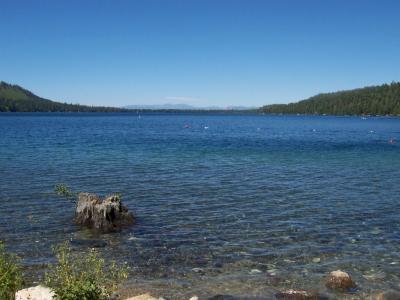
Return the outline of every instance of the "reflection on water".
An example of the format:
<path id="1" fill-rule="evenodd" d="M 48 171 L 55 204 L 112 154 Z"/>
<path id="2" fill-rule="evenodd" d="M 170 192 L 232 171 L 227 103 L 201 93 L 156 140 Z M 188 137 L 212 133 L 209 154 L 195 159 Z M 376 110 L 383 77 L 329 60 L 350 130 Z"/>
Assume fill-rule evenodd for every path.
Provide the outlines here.
<path id="1" fill-rule="evenodd" d="M 127 294 L 135 289 L 152 290 L 175 299 L 192 295 L 230 294 L 269 297 L 277 290 L 288 287 L 315 289 L 326 294 L 323 277 L 332 270 L 341 269 L 348 271 L 359 285 L 355 295 L 361 296 L 376 291 L 400 287 L 400 145 L 388 143 L 390 138 L 400 138 L 400 120 L 391 118 L 309 117 L 214 115 L 142 115 L 141 119 L 129 114 L 39 115 L 0 116 L 0 236 L 7 242 L 8 248 L 21 256 L 31 278 L 36 281 L 52 257 L 50 245 L 69 239 L 75 250 L 80 251 L 88 247 L 97 247 L 105 256 L 130 265 L 132 274 Z M 62 181 L 77 190 L 101 193 L 121 192 L 126 205 L 138 216 L 138 225 L 118 233 L 97 236 L 72 224 L 74 205 L 56 197 L 52 187 Z"/>

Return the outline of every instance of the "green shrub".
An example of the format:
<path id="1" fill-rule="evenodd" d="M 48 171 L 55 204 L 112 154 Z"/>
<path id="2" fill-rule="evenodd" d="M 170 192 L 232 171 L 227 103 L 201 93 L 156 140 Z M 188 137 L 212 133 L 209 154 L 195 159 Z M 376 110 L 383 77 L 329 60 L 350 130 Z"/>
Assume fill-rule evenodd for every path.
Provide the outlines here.
<path id="1" fill-rule="evenodd" d="M 57 195 L 64 197 L 68 200 L 70 200 L 75 197 L 76 197 L 76 193 L 72 192 L 72 191 L 67 185 L 63 184 L 57 184 L 54 188 L 55 191 Z"/>
<path id="2" fill-rule="evenodd" d="M 50 272 L 46 273 L 46 285 L 54 290 L 57 300 L 104 300 L 109 298 L 116 290 L 119 283 L 127 278 L 127 272 L 126 268 L 118 267 L 114 261 L 111 265 L 106 267 L 104 259 L 100 257 L 97 251 L 93 249 L 86 253 L 73 253 L 68 243 L 64 243 L 54 248 L 58 264 L 50 266 Z"/>
<path id="3" fill-rule="evenodd" d="M 3 242 L 0 241 L 0 299 L 5 300 L 14 300 L 16 291 L 22 286 L 22 277 L 20 268 L 17 264 L 17 259 L 15 255 L 7 253 L 5 250 Z"/>

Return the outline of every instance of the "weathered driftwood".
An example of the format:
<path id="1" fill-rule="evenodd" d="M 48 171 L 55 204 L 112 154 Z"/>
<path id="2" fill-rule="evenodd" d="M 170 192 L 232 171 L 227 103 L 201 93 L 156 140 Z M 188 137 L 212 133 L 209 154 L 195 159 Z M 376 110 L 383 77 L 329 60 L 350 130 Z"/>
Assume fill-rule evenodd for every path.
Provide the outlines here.
<path id="1" fill-rule="evenodd" d="M 102 201 L 98 195 L 87 193 L 79 193 L 75 217 L 75 222 L 80 225 L 94 229 L 104 233 L 117 231 L 123 227 L 131 225 L 136 221 L 132 213 L 124 206 L 121 203 L 120 197 L 116 195 L 109 196 Z"/>

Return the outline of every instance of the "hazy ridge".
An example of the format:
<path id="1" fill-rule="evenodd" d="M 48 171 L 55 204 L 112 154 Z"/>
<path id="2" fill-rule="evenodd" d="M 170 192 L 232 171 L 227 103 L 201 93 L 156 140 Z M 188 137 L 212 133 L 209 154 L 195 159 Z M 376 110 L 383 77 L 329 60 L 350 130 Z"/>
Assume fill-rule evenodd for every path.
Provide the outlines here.
<path id="1" fill-rule="evenodd" d="M 199 107 L 186 104 L 135 105 L 130 105 L 123 107 L 113 107 L 91 106 L 58 102 L 42 98 L 19 86 L 6 83 L 2 81 L 0 83 L 0 112 L 126 112 L 135 110 L 146 111 L 206 111 L 217 111 L 224 112 L 235 111 L 267 113 L 292 114 L 318 114 L 341 115 L 400 115 L 400 83 L 394 82 L 377 86 L 371 86 L 357 89 L 328 93 L 319 94 L 301 101 L 287 104 L 276 104 L 268 105 L 258 108 L 240 106 L 218 107 L 220 106 Z"/>

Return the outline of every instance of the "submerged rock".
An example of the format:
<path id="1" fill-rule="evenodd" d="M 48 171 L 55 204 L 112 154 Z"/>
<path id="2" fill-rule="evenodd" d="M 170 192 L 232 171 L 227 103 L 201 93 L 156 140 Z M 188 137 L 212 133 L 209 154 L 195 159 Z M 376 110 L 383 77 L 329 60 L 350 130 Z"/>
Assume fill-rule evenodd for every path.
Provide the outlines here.
<path id="1" fill-rule="evenodd" d="M 386 274 L 384 272 L 380 271 L 376 272 L 369 272 L 363 275 L 362 276 L 366 279 L 372 281 L 377 280 L 381 280 L 385 278 L 386 276 Z"/>
<path id="2" fill-rule="evenodd" d="M 213 267 L 218 268 L 222 268 L 223 267 L 223 263 L 219 261 L 217 261 L 213 263 Z"/>
<path id="3" fill-rule="evenodd" d="M 207 299 L 209 300 L 236 300 L 238 299 L 233 296 L 229 295 L 219 295 L 221 294 L 213 296 L 209 298 Z"/>
<path id="4" fill-rule="evenodd" d="M 312 259 L 312 262 L 315 263 L 320 263 L 321 261 L 322 260 L 318 257 L 316 257 Z"/>
<path id="5" fill-rule="evenodd" d="M 343 290 L 347 290 L 351 289 L 355 287 L 355 284 L 349 274 L 340 270 L 338 270 L 330 273 L 327 278 L 326 283 L 326 287 L 330 288 L 331 289 Z"/>
<path id="6" fill-rule="evenodd" d="M 373 299 L 376 300 L 400 300 L 400 293 L 399 291 L 389 290 L 391 291 L 382 292 L 377 294 Z"/>
<path id="7" fill-rule="evenodd" d="M 72 247 L 78 247 L 97 248 L 103 248 L 107 246 L 107 242 L 102 240 L 96 239 L 87 239 L 89 240 L 83 239 L 72 239 L 71 242 Z"/>
<path id="8" fill-rule="evenodd" d="M 131 297 L 125 300 L 166 300 L 166 299 L 162 297 L 156 298 L 147 293 L 145 294 L 140 295 L 132 297 Z"/>
<path id="9" fill-rule="evenodd" d="M 116 231 L 122 228 L 122 227 L 130 225 L 134 223 L 135 219 L 132 213 L 124 206 L 121 203 L 120 197 L 116 195 L 113 195 L 101 200 L 97 195 L 88 193 L 80 193 L 78 196 L 78 201 L 76 209 L 75 220 L 77 224 L 98 230 L 104 233 Z"/>
<path id="10" fill-rule="evenodd" d="M 320 299 L 320 298 L 317 293 L 310 292 L 302 290 L 296 290 L 291 289 L 279 292 L 275 295 L 276 299 L 283 300 L 316 300 Z"/>
<path id="11" fill-rule="evenodd" d="M 197 265 L 202 266 L 206 266 L 208 263 L 207 259 L 203 258 L 196 258 L 193 262 Z"/>
<path id="12" fill-rule="evenodd" d="M 196 273 L 203 274 L 205 273 L 204 269 L 200 268 L 193 268 L 192 271 Z"/>
<path id="13" fill-rule="evenodd" d="M 147 294 L 138 295 L 140 296 L 131 297 L 125 300 L 159 300 L 159 299 L 154 297 L 149 294 L 145 293 Z"/>
<path id="14" fill-rule="evenodd" d="M 28 288 L 21 290 L 16 293 L 15 298 L 17 300 L 52 300 L 55 295 L 53 291 L 49 288 L 39 285 L 37 286 Z"/>
<path id="15" fill-rule="evenodd" d="M 260 297 L 254 296 L 237 296 L 229 295 L 219 294 L 206 299 L 209 300 L 272 300 L 269 298 Z"/>

